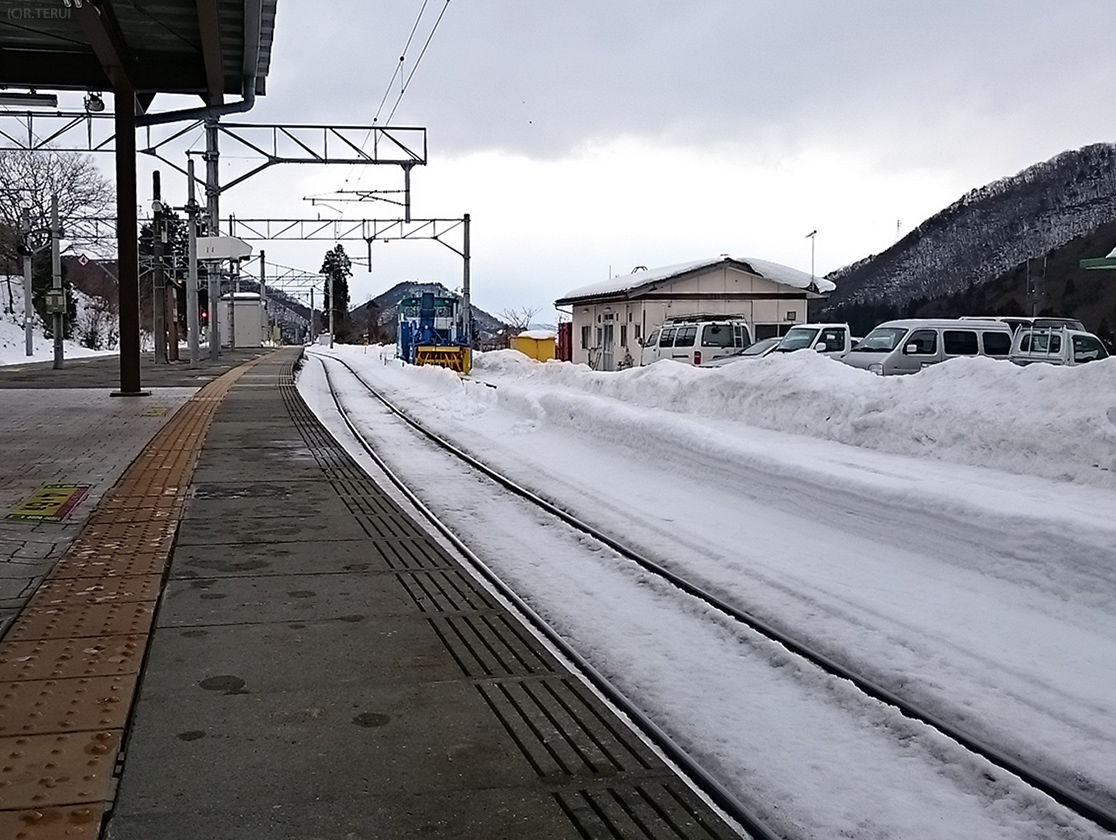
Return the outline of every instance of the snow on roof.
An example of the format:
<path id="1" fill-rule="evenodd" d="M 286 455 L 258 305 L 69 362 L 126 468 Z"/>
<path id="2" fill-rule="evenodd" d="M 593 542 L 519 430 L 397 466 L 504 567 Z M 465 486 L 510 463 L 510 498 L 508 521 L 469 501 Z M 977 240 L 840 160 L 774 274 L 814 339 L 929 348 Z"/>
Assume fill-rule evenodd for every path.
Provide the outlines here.
<path id="1" fill-rule="evenodd" d="M 545 330 L 539 330 L 527 330 L 519 333 L 517 337 L 539 340 L 555 339 L 556 335 L 554 332 Z"/>
<path id="2" fill-rule="evenodd" d="M 804 289 L 810 286 L 812 278 L 809 274 L 787 266 L 757 258 L 722 255 L 717 257 L 652 269 L 644 269 L 572 290 L 562 297 L 558 303 L 581 298 L 625 293 L 645 285 L 723 263 L 739 263 L 751 268 L 755 274 L 783 285 Z M 835 284 L 823 278 L 813 278 L 813 282 L 819 292 L 830 292 L 836 288 Z"/>

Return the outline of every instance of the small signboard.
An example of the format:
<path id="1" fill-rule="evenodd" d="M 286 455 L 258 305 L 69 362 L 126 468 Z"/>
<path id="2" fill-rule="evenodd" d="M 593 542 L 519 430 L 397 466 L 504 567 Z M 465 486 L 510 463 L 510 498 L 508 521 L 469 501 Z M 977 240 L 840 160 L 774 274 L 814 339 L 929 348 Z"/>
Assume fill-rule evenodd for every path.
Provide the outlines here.
<path id="1" fill-rule="evenodd" d="M 45 307 L 48 314 L 65 314 L 67 309 L 67 299 L 65 290 L 54 290 L 52 289 L 44 294 Z"/>
<path id="2" fill-rule="evenodd" d="M 6 518 L 10 519 L 44 521 L 61 521 L 66 518 L 92 487 L 87 484 L 44 484 L 9 513 Z"/>
<path id="3" fill-rule="evenodd" d="M 198 237 L 196 241 L 197 247 L 197 260 L 202 261 L 210 261 L 242 259 L 250 256 L 252 248 L 250 244 L 238 238 L 230 236 L 213 236 L 211 237 Z"/>

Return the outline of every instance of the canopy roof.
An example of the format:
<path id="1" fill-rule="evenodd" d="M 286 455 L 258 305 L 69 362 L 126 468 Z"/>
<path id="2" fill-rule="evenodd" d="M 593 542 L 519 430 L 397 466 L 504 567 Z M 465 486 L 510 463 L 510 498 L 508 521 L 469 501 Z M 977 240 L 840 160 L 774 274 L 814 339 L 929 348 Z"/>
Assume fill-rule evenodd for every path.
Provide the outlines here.
<path id="1" fill-rule="evenodd" d="M 1081 269 L 1092 270 L 1116 269 L 1116 249 L 1104 257 L 1100 258 L 1082 259 L 1079 263 Z"/>
<path id="2" fill-rule="evenodd" d="M 10 3 L 0 21 L 0 86 L 54 89 L 135 91 L 140 110 L 145 110 L 156 93 L 196 94 L 211 105 L 220 103 L 222 95 L 246 96 L 263 95 L 270 62 L 277 0 L 153 0 L 141 3 L 124 0 L 89 0 L 70 2 L 44 0 L 34 3 Z"/>

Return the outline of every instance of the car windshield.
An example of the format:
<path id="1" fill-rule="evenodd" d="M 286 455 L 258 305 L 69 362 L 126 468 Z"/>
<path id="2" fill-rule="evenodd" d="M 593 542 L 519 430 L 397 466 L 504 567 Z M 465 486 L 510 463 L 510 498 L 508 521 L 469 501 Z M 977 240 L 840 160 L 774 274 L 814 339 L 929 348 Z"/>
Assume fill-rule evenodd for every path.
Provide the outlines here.
<path id="1" fill-rule="evenodd" d="M 788 331 L 775 349 L 775 352 L 790 352 L 809 347 L 817 334 L 819 329 L 813 328 L 809 328 L 795 327 Z"/>
<path id="2" fill-rule="evenodd" d="M 902 327 L 880 327 L 873 330 L 862 340 L 857 344 L 856 352 L 889 352 L 895 349 L 909 330 Z"/>

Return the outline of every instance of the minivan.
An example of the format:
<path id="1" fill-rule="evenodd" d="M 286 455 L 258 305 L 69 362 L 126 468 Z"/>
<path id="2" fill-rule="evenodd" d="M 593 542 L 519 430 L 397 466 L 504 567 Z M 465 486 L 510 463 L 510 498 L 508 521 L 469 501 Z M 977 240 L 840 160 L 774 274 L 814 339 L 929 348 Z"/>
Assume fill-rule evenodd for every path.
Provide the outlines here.
<path id="1" fill-rule="evenodd" d="M 840 358 L 842 362 L 880 375 L 913 374 L 927 366 L 954 358 L 982 355 L 1006 360 L 1010 356 L 1012 341 L 1012 329 L 1008 324 L 996 320 L 926 319 L 907 319 L 886 322 L 878 326 L 859 342 L 852 351 Z"/>
<path id="2" fill-rule="evenodd" d="M 810 349 L 824 355 L 836 358 L 848 352 L 851 347 L 850 327 L 843 323 L 808 323 L 792 326 L 774 348 L 773 353 L 788 353 L 803 349 Z"/>
<path id="3" fill-rule="evenodd" d="M 670 318 L 650 333 L 644 342 L 640 361 L 641 365 L 651 364 L 661 359 L 672 359 L 689 364 L 700 365 L 711 360 L 731 355 L 751 344 L 751 330 L 746 320 L 740 318 L 695 315 Z"/>

